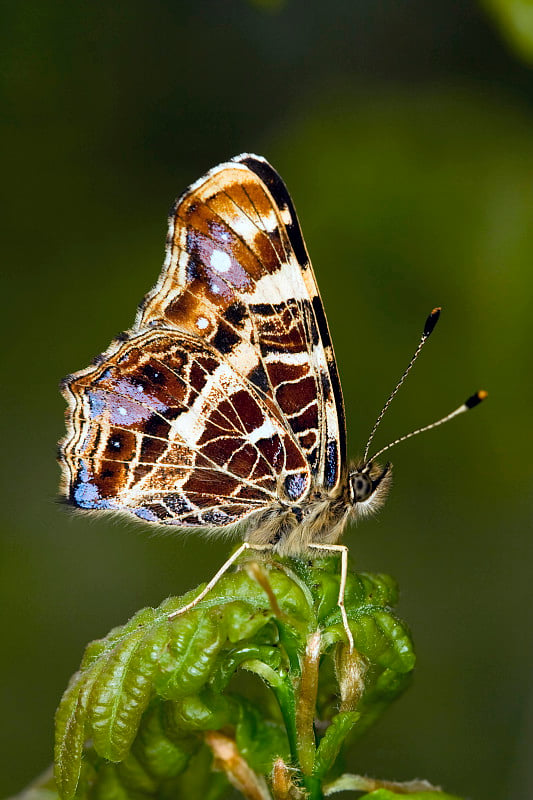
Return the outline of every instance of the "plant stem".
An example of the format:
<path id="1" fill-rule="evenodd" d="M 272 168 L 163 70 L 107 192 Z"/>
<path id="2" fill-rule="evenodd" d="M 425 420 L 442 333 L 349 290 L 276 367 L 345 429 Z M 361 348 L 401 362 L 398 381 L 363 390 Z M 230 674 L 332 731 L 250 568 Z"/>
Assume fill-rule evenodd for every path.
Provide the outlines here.
<path id="1" fill-rule="evenodd" d="M 316 631 L 308 637 L 305 654 L 302 662 L 301 675 L 299 684 L 296 711 L 296 727 L 298 735 L 298 760 L 305 775 L 312 775 L 316 750 L 316 741 L 314 727 L 314 720 L 316 712 L 316 703 L 318 683 L 318 673 L 321 645 L 320 631 Z"/>
<path id="2" fill-rule="evenodd" d="M 313 776 L 303 776 L 303 781 L 304 785 L 308 792 L 308 800 L 323 800 L 324 797 L 322 789 L 321 780 Z"/>

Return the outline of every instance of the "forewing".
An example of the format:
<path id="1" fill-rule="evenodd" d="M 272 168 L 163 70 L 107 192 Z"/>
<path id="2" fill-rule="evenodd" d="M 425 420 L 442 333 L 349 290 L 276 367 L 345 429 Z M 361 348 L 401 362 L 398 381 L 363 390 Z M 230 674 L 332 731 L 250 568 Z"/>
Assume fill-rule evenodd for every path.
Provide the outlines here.
<path id="1" fill-rule="evenodd" d="M 292 202 L 280 177 L 263 158 L 245 154 L 215 168 L 179 198 L 170 216 L 165 265 L 158 282 L 142 303 L 136 322 L 136 329 L 165 325 L 193 335 L 212 345 L 239 374 L 247 380 L 261 396 L 275 405 L 304 454 L 317 483 L 331 490 L 338 485 L 346 458 L 344 409 L 335 360 L 323 307 Z"/>
<path id="2" fill-rule="evenodd" d="M 67 415 L 68 435 L 59 448 L 67 482 L 66 493 L 76 506 L 87 509 L 107 509 L 130 512 L 147 521 L 186 526 L 228 526 L 277 501 L 283 491 L 300 497 L 310 488 L 310 468 L 274 404 L 254 390 L 212 346 L 197 337 L 176 331 L 153 329 L 114 343 L 98 364 L 65 380 L 64 392 L 69 404 Z"/>

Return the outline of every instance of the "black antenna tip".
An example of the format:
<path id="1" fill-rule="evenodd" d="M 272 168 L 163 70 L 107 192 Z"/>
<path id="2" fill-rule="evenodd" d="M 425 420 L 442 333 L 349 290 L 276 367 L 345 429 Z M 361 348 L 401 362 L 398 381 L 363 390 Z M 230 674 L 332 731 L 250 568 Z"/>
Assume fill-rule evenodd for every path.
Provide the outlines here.
<path id="1" fill-rule="evenodd" d="M 480 390 L 466 400 L 464 404 L 469 410 L 475 407 L 484 400 L 488 396 L 488 392 L 484 390 Z"/>
<path id="2" fill-rule="evenodd" d="M 436 307 L 438 308 L 434 308 L 426 320 L 423 333 L 426 338 L 431 334 L 435 327 L 439 319 L 441 311 L 441 307 Z"/>

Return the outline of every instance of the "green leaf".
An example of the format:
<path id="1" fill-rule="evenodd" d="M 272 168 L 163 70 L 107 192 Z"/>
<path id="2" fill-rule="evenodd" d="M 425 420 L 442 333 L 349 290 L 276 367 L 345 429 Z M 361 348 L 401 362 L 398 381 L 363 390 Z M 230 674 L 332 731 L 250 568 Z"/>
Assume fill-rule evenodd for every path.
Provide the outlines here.
<path id="1" fill-rule="evenodd" d="M 387 607 L 395 606 L 398 601 L 398 586 L 396 581 L 391 576 L 381 573 L 378 574 L 362 573 L 351 573 L 348 577 L 346 594 L 347 600 L 347 605 L 356 604 L 362 605 L 367 603 Z"/>
<path id="2" fill-rule="evenodd" d="M 168 631 L 163 625 L 152 629 L 137 626 L 129 635 L 122 638 L 111 651 L 102 657 L 105 662 L 90 694 L 88 715 L 95 749 L 100 755 L 111 761 L 121 761 L 127 754 L 135 737 L 141 717 L 149 702 L 152 692 L 152 677 L 168 637 Z"/>
<path id="3" fill-rule="evenodd" d="M 343 743 L 346 737 L 357 721 L 360 716 L 358 712 L 352 711 L 337 714 L 332 720 L 330 725 L 327 729 L 318 747 L 315 757 L 313 769 L 313 776 L 322 779 L 332 767 L 339 753 Z"/>
<path id="4" fill-rule="evenodd" d="M 124 625 L 115 627 L 103 638 L 91 641 L 86 647 L 80 668 L 83 671 L 87 670 L 91 665 L 105 654 L 111 651 L 117 643 L 139 628 L 150 626 L 156 621 L 157 612 L 154 608 L 148 607 L 137 611 Z"/>
<path id="5" fill-rule="evenodd" d="M 204 609 L 195 609 L 182 616 L 179 616 L 170 622 L 170 636 L 165 649 L 161 654 L 154 677 L 154 686 L 158 694 L 166 699 L 177 699 L 200 689 L 205 683 L 214 668 L 217 656 L 226 638 L 225 626 L 221 622 L 220 618 Z"/>
<path id="6" fill-rule="evenodd" d="M 136 756 L 144 766 L 151 776 L 160 780 L 173 778 L 182 773 L 188 764 L 192 753 L 198 748 L 198 740 L 194 737 L 170 739 L 165 729 L 163 720 L 166 703 L 158 702 L 145 714 L 133 747 Z"/>
<path id="7" fill-rule="evenodd" d="M 79 672 L 73 676 L 69 685 L 63 696 L 55 716 L 55 752 L 54 756 L 56 785 L 60 796 L 66 800 L 72 798 L 75 793 L 79 778 L 81 767 L 82 753 L 84 741 L 86 709 L 80 701 L 80 695 L 82 690 L 81 673 Z"/>
<path id="8" fill-rule="evenodd" d="M 228 639 L 231 643 L 235 643 L 245 639 L 255 637 L 257 633 L 269 623 L 273 613 L 267 608 L 262 608 L 255 610 L 251 604 L 240 601 L 226 603 L 221 609 L 226 627 L 226 634 Z"/>
<path id="9" fill-rule="evenodd" d="M 92 690 L 106 664 L 105 658 L 101 658 L 93 663 L 84 671 L 80 671 L 74 675 L 67 689 L 60 702 L 55 719 L 55 776 L 59 794 L 65 800 L 73 797 L 78 783 L 82 766 L 83 747 L 86 736 L 86 730 L 90 708 L 90 699 Z"/>
<path id="10" fill-rule="evenodd" d="M 339 586 L 340 576 L 337 574 L 332 574 L 325 570 L 313 570 L 311 590 L 316 609 L 318 622 L 322 625 L 329 615 L 338 609 Z"/>
<path id="11" fill-rule="evenodd" d="M 206 689 L 196 695 L 191 695 L 166 705 L 167 712 L 172 717 L 172 732 L 179 737 L 194 731 L 217 730 L 229 724 L 236 724 L 239 718 L 239 711 L 238 698 L 232 696 L 215 694 L 211 689 Z"/>
<path id="12" fill-rule="evenodd" d="M 304 584 L 298 580 L 297 576 L 284 565 L 282 570 L 275 563 L 268 568 L 269 582 L 282 611 L 289 616 L 289 624 L 303 635 L 316 626 L 316 616 L 311 595 Z"/>
<path id="13" fill-rule="evenodd" d="M 397 602 L 398 596 L 397 584 L 393 579 L 384 574 L 372 575 L 365 573 L 352 574 L 348 573 L 344 596 L 346 609 L 354 611 L 366 605 L 388 607 L 393 605 Z M 324 570 L 313 569 L 312 574 L 314 584 L 312 588 L 315 604 L 317 605 L 319 621 L 326 627 L 332 623 L 328 622 L 328 615 L 339 615 L 338 600 L 340 580 L 340 559 L 336 559 L 339 563 L 335 573 Z"/>
<path id="14" fill-rule="evenodd" d="M 253 769 L 262 774 L 270 774 L 275 757 L 281 757 L 287 762 L 290 757 L 289 745 L 285 729 L 280 725 L 267 719 L 248 702 L 241 702 L 239 719 L 236 729 L 236 741 L 239 751 Z"/>
<path id="15" fill-rule="evenodd" d="M 356 646 L 370 661 L 384 667 L 400 672 L 409 672 L 414 668 L 415 658 L 411 637 L 405 625 L 394 614 L 381 610 L 370 609 L 357 615 L 352 629 Z"/>
<path id="16" fill-rule="evenodd" d="M 262 609 L 267 611 L 266 617 L 268 621 L 273 611 L 270 607 L 268 596 L 260 584 L 243 569 L 239 569 L 235 572 L 224 575 L 202 601 L 198 604 L 197 609 L 220 608 L 236 601 L 241 601 L 254 610 Z M 282 612 L 292 618 L 291 623 L 297 627 L 308 626 L 310 619 L 314 616 L 312 604 L 309 600 L 305 587 L 301 585 L 299 581 L 295 581 L 288 570 L 276 560 L 264 564 L 270 584 Z M 186 597 L 173 600 L 168 606 L 168 613 L 185 605 Z M 196 591 L 192 595 L 196 595 L 200 592 Z"/>

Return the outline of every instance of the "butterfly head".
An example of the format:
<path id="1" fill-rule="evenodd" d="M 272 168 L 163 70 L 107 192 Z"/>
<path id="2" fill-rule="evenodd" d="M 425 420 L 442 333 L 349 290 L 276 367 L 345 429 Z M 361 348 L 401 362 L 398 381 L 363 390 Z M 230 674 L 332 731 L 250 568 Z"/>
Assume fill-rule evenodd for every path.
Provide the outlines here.
<path id="1" fill-rule="evenodd" d="M 348 473 L 348 491 L 351 504 L 358 513 L 369 513 L 380 507 L 384 501 L 390 487 L 392 476 L 392 465 L 388 461 L 383 469 L 372 461 L 360 464 Z"/>

